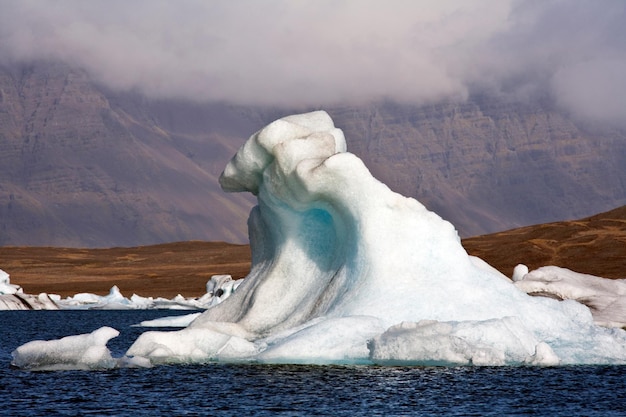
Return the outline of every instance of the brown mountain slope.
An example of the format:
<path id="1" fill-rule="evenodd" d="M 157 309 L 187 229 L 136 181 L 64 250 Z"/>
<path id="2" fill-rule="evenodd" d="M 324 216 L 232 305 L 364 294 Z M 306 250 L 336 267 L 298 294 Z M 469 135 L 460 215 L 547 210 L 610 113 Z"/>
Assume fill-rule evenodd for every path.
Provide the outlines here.
<path id="1" fill-rule="evenodd" d="M 525 227 L 493 234 L 464 239 L 463 244 L 468 253 L 482 258 L 508 276 L 512 276 L 513 268 L 520 263 L 527 265 L 531 270 L 546 265 L 553 265 L 607 278 L 626 278 L 626 205 L 613 210 L 576 221 L 564 221 Z"/>
<path id="2" fill-rule="evenodd" d="M 81 292 L 107 293 L 113 285 L 118 285 L 124 295 L 162 296 L 170 298 L 180 293 L 186 296 L 198 296 L 204 293 L 206 281 L 214 274 L 231 274 L 235 278 L 242 278 L 248 273 L 250 266 L 250 254 L 248 245 L 233 245 L 224 243 L 193 241 L 132 248 L 92 249 L 77 249 L 22 247 L 0 247 L 0 267 L 11 275 L 11 282 L 20 285 L 29 293 L 49 292 L 66 296 Z M 462 240 L 469 254 L 479 256 L 509 277 L 517 263 L 525 263 L 531 270 L 546 265 L 555 265 L 581 272 L 609 278 L 626 278 L 626 206 L 581 220 L 538 225 Z"/>
<path id="3" fill-rule="evenodd" d="M 26 293 L 35 294 L 42 292 L 58 294 L 64 297 L 81 292 L 88 292 L 105 295 L 113 285 L 117 285 L 125 296 L 130 297 L 133 293 L 144 296 L 163 297 L 171 298 L 179 294 L 189 297 L 204 295 L 206 283 L 213 274 L 230 274 L 236 279 L 246 276 L 250 268 L 250 253 L 248 245 L 236 245 L 220 242 L 209 242 L 191 241 L 131 248 L 91 249 L 79 249 L 44 247 L 0 247 L 0 257 L 1 269 L 10 274 L 11 283 L 22 286 Z"/>

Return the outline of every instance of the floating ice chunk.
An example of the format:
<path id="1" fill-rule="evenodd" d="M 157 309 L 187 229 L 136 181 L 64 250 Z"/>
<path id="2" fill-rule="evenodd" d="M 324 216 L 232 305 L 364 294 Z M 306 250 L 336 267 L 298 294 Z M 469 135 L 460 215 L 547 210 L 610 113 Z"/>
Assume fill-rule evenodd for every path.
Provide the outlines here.
<path id="1" fill-rule="evenodd" d="M 67 302 L 68 306 L 73 304 L 77 305 L 100 304 L 102 297 L 92 293 L 78 293 L 71 297 L 68 297 Z"/>
<path id="2" fill-rule="evenodd" d="M 91 293 L 79 293 L 65 299 L 55 296 L 54 301 L 59 308 L 66 309 L 92 309 L 115 310 L 140 309 L 160 309 L 187 310 L 206 309 L 220 303 L 233 294 L 243 280 L 233 280 L 230 275 L 214 275 L 207 283 L 207 293 L 200 298 L 186 298 L 179 294 L 173 299 L 145 297 L 134 294 L 129 298 L 124 297 L 116 285 L 111 288 L 108 295 L 102 296 Z M 0 303 L 0 309 L 2 309 L 2 303 Z"/>
<path id="3" fill-rule="evenodd" d="M 103 327 L 88 334 L 69 336 L 57 340 L 41 341 L 32 341 L 20 346 L 12 352 L 12 365 L 23 369 L 34 370 L 59 370 L 82 369 L 105 369 L 114 368 L 117 364 L 106 345 L 109 340 L 119 335 L 118 331 L 109 327 Z"/>
<path id="4" fill-rule="evenodd" d="M 26 294 L 20 291 L 13 294 L 0 294 L 0 310 L 55 310 L 59 308 L 52 299 L 45 293 L 41 293 L 37 296 L 29 294 Z"/>
<path id="5" fill-rule="evenodd" d="M 575 272 L 568 269 L 554 266 L 545 266 L 529 272 L 525 268 L 514 274 L 515 286 L 528 294 L 554 298 L 560 300 L 575 300 L 589 307 L 594 320 L 597 324 L 608 327 L 626 327 L 626 279 L 609 279 Z"/>
<path id="6" fill-rule="evenodd" d="M 10 281 L 10 275 L 4 271 L 0 269 L 0 295 L 10 295 L 18 293 L 23 291 L 19 285 L 11 284 Z"/>
<path id="7" fill-rule="evenodd" d="M 30 310 L 29 305 L 25 304 L 24 300 L 12 294 L 0 294 L 0 310 Z"/>
<path id="8" fill-rule="evenodd" d="M 153 297 L 143 297 L 136 294 L 133 294 L 130 299 L 130 303 L 134 305 L 137 309 L 150 309 L 154 308 L 154 301 Z"/>
<path id="9" fill-rule="evenodd" d="M 516 284 L 479 259 L 468 256 L 453 226 L 415 200 L 398 195 L 373 177 L 359 158 L 345 151 L 345 139 L 325 111 L 287 117 L 272 123 L 252 136 L 225 168 L 219 182 L 226 191 L 248 191 L 258 196 L 258 204 L 252 211 L 248 222 L 253 265 L 246 279 L 222 302 L 209 308 L 181 331 L 143 333 L 127 351 L 128 356 L 153 363 L 231 361 L 330 363 L 427 364 L 448 365 L 532 365 L 626 363 L 626 331 L 595 326 L 589 309 L 576 301 L 558 301 L 543 297 L 530 297 Z"/>
<path id="10" fill-rule="evenodd" d="M 37 297 L 37 304 L 41 307 L 37 309 L 46 310 L 56 310 L 59 308 L 54 300 L 49 294 L 45 293 L 40 293 Z"/>
<path id="11" fill-rule="evenodd" d="M 188 299 L 184 297 L 180 294 L 171 299 L 167 299 L 162 297 L 159 297 L 153 300 L 153 307 L 159 309 L 184 310 L 189 310 L 194 309 L 201 308 L 195 299 Z"/>
<path id="12" fill-rule="evenodd" d="M 124 309 L 134 309 L 138 306 L 123 296 L 117 286 L 113 286 L 110 290 L 108 295 L 104 296 L 100 296 L 92 293 L 79 293 L 65 299 L 57 301 L 58 305 L 65 309 L 113 309 L 117 310 Z"/>

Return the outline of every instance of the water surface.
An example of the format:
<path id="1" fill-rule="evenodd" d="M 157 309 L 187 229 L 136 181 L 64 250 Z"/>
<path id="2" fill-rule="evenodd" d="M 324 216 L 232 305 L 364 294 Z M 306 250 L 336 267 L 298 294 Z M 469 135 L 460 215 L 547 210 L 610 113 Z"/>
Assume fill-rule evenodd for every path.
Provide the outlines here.
<path id="1" fill-rule="evenodd" d="M 114 356 L 121 356 L 139 334 L 145 330 L 131 325 L 147 319 L 189 312 L 141 311 L 27 311 L 23 312 L 0 312 L 0 319 L 4 324 L 0 339 L 0 415 L 129 415 L 273 415 L 296 416 L 322 415 L 345 416 L 399 416 L 404 415 L 493 416 L 518 415 L 575 416 L 626 416 L 626 366 L 579 366 L 548 368 L 520 367 L 420 367 L 245 365 L 224 364 L 161 366 L 148 369 L 119 369 L 103 371 L 28 372 L 10 368 L 10 352 L 19 345 L 35 339 L 50 339 L 92 331 L 104 325 L 118 329 L 122 333 L 108 344 Z"/>

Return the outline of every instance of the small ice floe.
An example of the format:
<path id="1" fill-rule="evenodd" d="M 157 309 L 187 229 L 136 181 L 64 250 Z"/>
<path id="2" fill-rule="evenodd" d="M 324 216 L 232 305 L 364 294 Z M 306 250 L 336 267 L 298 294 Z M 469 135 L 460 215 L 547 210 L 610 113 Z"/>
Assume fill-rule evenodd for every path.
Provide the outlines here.
<path id="1" fill-rule="evenodd" d="M 12 352 L 12 365 L 21 369 L 34 370 L 69 370 L 110 369 L 117 366 L 117 360 L 112 357 L 107 345 L 109 340 L 119 335 L 118 331 L 110 327 L 102 327 L 88 334 L 74 335 L 55 340 L 35 340 L 20 346 Z"/>
<path id="2" fill-rule="evenodd" d="M 626 327 L 626 279 L 609 279 L 587 274 L 578 273 L 568 269 L 555 266 L 545 266 L 529 272 L 528 268 L 521 263 L 514 269 L 513 280 L 516 287 L 531 295 L 553 298 L 559 300 L 574 300 L 587 306 L 590 310 L 596 324 L 607 327 Z"/>
<path id="3" fill-rule="evenodd" d="M 10 283 L 10 275 L 4 271 L 0 269 L 0 295 L 11 295 L 22 292 L 21 286 L 15 285 Z"/>

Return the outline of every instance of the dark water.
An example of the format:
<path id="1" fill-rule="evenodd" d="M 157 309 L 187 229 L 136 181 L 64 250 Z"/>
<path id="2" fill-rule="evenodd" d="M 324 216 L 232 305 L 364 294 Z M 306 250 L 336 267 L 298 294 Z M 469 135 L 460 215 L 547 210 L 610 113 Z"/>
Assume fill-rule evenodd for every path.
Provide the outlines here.
<path id="1" fill-rule="evenodd" d="M 26 372 L 10 368 L 10 352 L 23 343 L 36 339 L 54 339 L 73 334 L 87 333 L 106 324 L 117 329 L 122 333 L 108 344 L 115 356 L 121 356 L 143 329 L 129 326 L 143 320 L 180 313 L 157 311 L 48 311 L 44 312 L 0 312 L 2 331 L 0 338 L 0 415 L 104 415 L 114 416 L 166 415 L 197 415 L 370 416 L 430 415 L 469 416 L 541 415 L 550 416 L 626 416 L 626 367 L 608 366 L 589 366 L 546 368 L 517 367 L 453 368 L 346 366 L 283 366 L 218 364 L 190 366 L 162 366 L 149 369 L 120 369 L 105 371 Z"/>

